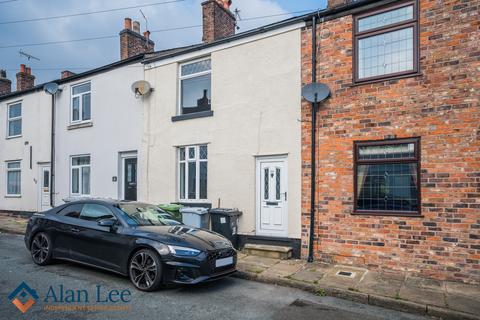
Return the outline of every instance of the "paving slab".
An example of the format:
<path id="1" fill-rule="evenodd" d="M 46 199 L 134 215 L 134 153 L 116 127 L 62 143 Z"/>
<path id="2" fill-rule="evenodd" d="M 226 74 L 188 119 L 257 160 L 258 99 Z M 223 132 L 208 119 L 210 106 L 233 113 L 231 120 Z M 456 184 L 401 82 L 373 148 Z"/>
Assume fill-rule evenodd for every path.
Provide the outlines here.
<path id="1" fill-rule="evenodd" d="M 263 268 L 267 268 L 271 267 L 280 262 L 280 260 L 266 257 L 255 256 L 251 255 L 253 256 L 248 256 L 244 258 L 241 260 L 242 264 L 248 264 L 261 267 Z"/>
<path id="2" fill-rule="evenodd" d="M 317 284 L 319 280 L 323 277 L 327 270 L 325 267 L 317 266 L 319 265 L 306 264 L 304 267 L 290 277 L 295 280 Z"/>
<path id="3" fill-rule="evenodd" d="M 445 297 L 446 293 L 444 283 L 441 281 L 416 277 L 407 277 L 405 281 L 400 289 L 399 293 L 399 297 L 402 299 L 412 301 L 420 301 L 425 304 L 430 305 L 442 307 L 447 307 Z"/>
<path id="4" fill-rule="evenodd" d="M 335 265 L 327 270 L 322 279 L 318 281 L 320 286 L 334 287 L 343 289 L 356 290 L 359 283 L 362 278 L 368 271 L 368 270 L 362 268 L 358 268 L 349 266 Z M 350 272 L 353 276 L 347 276 L 339 275 L 338 272 Z"/>
<path id="5" fill-rule="evenodd" d="M 391 274 L 387 274 L 376 272 L 368 271 L 358 284 L 357 289 L 361 292 L 394 298 L 398 297 L 399 292 L 405 279 L 405 275 L 401 276 L 392 276 Z"/>
<path id="6" fill-rule="evenodd" d="M 479 296 L 475 296 L 469 297 L 463 295 L 451 294 L 447 293 L 446 298 L 446 303 L 450 309 L 459 311 L 466 312 L 480 316 L 480 305 Z"/>
<path id="7" fill-rule="evenodd" d="M 445 281 L 445 285 L 447 293 L 447 294 L 462 295 L 470 297 L 480 301 L 480 285 L 464 284 L 464 283 Z"/>
<path id="8" fill-rule="evenodd" d="M 301 261 L 283 260 L 271 267 L 262 274 L 263 275 L 269 277 L 274 277 L 281 278 L 288 277 L 292 275 L 302 269 L 305 263 L 305 262 Z"/>

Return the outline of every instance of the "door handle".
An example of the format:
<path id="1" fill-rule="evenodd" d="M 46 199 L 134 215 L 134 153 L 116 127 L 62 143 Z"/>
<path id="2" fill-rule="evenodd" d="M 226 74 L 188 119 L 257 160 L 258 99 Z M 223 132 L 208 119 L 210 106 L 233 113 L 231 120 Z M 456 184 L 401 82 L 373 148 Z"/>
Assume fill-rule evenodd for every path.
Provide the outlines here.
<path id="1" fill-rule="evenodd" d="M 288 191 L 284 192 L 285 197 L 285 201 L 287 201 L 287 192 Z"/>
<path id="2" fill-rule="evenodd" d="M 266 205 L 278 205 L 279 202 L 269 201 L 268 202 L 267 200 Z"/>
<path id="3" fill-rule="evenodd" d="M 80 232 L 80 229 L 76 228 L 72 228 L 69 230 L 76 233 Z"/>

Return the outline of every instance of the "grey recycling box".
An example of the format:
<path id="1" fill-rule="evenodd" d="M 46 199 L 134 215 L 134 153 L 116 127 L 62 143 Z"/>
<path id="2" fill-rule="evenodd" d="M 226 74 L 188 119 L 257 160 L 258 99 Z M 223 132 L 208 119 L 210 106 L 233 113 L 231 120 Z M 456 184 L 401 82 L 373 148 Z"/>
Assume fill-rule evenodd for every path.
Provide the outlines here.
<path id="1" fill-rule="evenodd" d="M 208 229 L 209 227 L 209 214 L 207 208 L 197 207 L 185 207 L 180 209 L 180 212 L 182 215 L 183 224 L 194 227 Z"/>

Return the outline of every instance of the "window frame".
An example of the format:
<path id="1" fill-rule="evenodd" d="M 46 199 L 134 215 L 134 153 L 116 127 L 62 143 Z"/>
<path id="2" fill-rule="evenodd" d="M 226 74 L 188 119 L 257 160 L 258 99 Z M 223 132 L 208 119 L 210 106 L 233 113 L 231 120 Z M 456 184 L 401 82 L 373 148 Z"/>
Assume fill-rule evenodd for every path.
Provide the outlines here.
<path id="1" fill-rule="evenodd" d="M 88 123 L 92 122 L 92 82 L 90 80 L 71 85 L 70 91 L 71 95 L 70 100 L 70 124 L 75 124 Z M 82 120 L 83 104 L 82 96 L 88 93 L 89 93 L 90 95 L 90 119 L 86 120 Z M 73 101 L 77 96 L 79 99 L 79 119 L 74 121 L 73 116 Z M 81 94 L 74 94 L 73 92 L 74 88 L 83 85 L 87 84 L 88 82 L 90 85 L 90 91 L 79 93 Z"/>
<path id="2" fill-rule="evenodd" d="M 24 101 L 20 100 L 7 104 L 7 115 L 6 138 L 9 139 L 22 137 L 23 133 L 23 102 Z M 10 122 L 14 121 L 18 121 L 16 120 L 20 120 L 21 126 L 20 134 L 16 135 L 10 135 L 9 129 L 10 127 Z M 16 105 L 20 105 L 21 114 L 17 117 L 10 118 L 10 108 Z"/>
<path id="3" fill-rule="evenodd" d="M 419 74 L 420 70 L 419 60 L 420 62 L 420 46 L 419 41 L 420 37 L 419 30 L 419 16 L 420 16 L 418 0 L 408 0 L 394 5 L 390 5 L 377 9 L 372 10 L 355 15 L 353 19 L 353 80 L 354 84 L 359 84 L 378 81 L 382 81 Z M 386 74 L 362 78 L 359 78 L 359 69 L 358 57 L 359 59 L 358 44 L 359 40 L 391 32 L 410 28 L 411 26 L 413 29 L 413 69 L 409 70 Z M 365 18 L 404 7 L 412 6 L 413 4 L 413 18 L 411 19 L 363 31 L 358 31 L 358 24 L 360 19 Z"/>
<path id="4" fill-rule="evenodd" d="M 184 115 L 195 114 L 201 112 L 205 112 L 205 110 L 188 113 L 183 114 L 182 99 L 182 80 L 184 80 L 202 76 L 209 74 L 212 75 L 212 64 L 208 71 L 204 71 L 189 75 L 185 76 L 182 76 L 182 66 L 202 61 L 210 60 L 210 64 L 212 61 L 210 56 L 206 56 L 197 59 L 185 61 L 178 64 L 178 81 L 177 114 L 179 116 Z M 211 82 L 213 82 L 210 75 L 210 88 L 211 92 L 210 93 L 212 98 Z M 207 112 L 212 110 L 212 104 L 210 101 L 210 110 L 207 110 Z"/>
<path id="5" fill-rule="evenodd" d="M 354 183 L 353 189 L 354 193 L 353 200 L 353 215 L 363 215 L 386 216 L 397 216 L 422 217 L 421 210 L 422 210 L 421 197 L 421 141 L 420 137 L 414 137 L 410 138 L 387 139 L 381 140 L 372 140 L 354 141 L 353 159 Z M 378 164 L 381 163 L 417 163 L 417 195 L 418 211 L 400 211 L 378 210 L 359 210 L 357 207 L 357 195 L 358 165 Z M 403 144 L 407 144 L 408 143 L 414 143 L 414 158 L 373 159 L 363 160 L 358 160 L 359 149 L 360 147 L 371 146 L 379 146 Z"/>
<path id="6" fill-rule="evenodd" d="M 22 182 L 22 169 L 21 160 L 10 160 L 5 162 L 5 176 L 6 180 L 5 181 L 6 185 L 5 194 L 6 197 L 17 198 L 21 197 L 22 195 L 22 186 L 21 188 Z M 19 172 L 20 174 L 20 193 L 11 194 L 8 189 L 9 181 L 8 176 L 9 172 Z M 8 168 L 8 164 L 12 164 L 10 163 L 17 163 L 19 164 L 19 168 Z"/>
<path id="7" fill-rule="evenodd" d="M 179 202 L 206 203 L 208 202 L 208 144 L 198 144 L 194 145 L 177 146 L 177 197 Z M 196 195 L 194 199 L 188 199 L 188 162 L 195 162 L 196 174 L 195 191 Z M 207 162 L 207 189 L 206 191 L 207 195 L 205 199 L 200 198 L 200 162 Z M 180 168 L 182 163 L 186 164 L 185 165 L 185 174 L 184 178 L 185 182 L 184 186 L 185 198 L 181 198 L 181 191 Z M 200 149 L 201 145 L 207 147 L 207 159 L 200 159 Z M 188 153 L 188 149 L 194 147 L 195 149 L 195 157 L 189 160 Z M 185 150 L 185 159 L 181 161 L 180 153 L 182 148 L 186 149 Z"/>
<path id="8" fill-rule="evenodd" d="M 92 159 L 90 154 L 84 154 L 80 155 L 74 155 L 70 156 L 70 179 L 69 188 L 70 194 L 71 196 L 82 197 L 89 197 L 92 193 L 92 189 L 91 191 L 92 186 L 91 181 L 92 183 L 92 170 L 91 166 L 92 162 Z M 83 167 L 89 167 L 90 169 L 89 182 L 89 193 L 87 194 L 82 194 L 81 190 L 82 190 L 83 177 L 82 176 L 81 172 Z M 79 171 L 78 183 L 79 187 L 79 193 L 73 193 L 72 183 L 73 181 L 73 169 L 78 167 Z M 90 162 L 88 165 L 73 165 L 73 159 L 76 158 L 83 157 L 87 157 L 88 155 Z"/>

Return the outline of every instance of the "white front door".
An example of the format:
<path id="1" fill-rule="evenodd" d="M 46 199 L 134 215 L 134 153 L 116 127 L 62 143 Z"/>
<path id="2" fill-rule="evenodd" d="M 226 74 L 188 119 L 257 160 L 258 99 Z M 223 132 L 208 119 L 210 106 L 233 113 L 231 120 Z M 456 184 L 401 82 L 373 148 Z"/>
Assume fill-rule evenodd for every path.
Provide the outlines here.
<path id="1" fill-rule="evenodd" d="M 51 185 L 50 166 L 41 166 L 40 169 L 39 185 L 40 191 L 40 202 L 39 211 L 43 211 L 47 210 L 51 208 L 50 203 L 50 189 Z"/>
<path id="2" fill-rule="evenodd" d="M 287 201 L 288 197 L 287 182 L 287 162 L 285 157 L 271 157 L 267 158 L 261 158 L 257 159 L 257 224 L 256 233 L 259 235 L 283 237 L 288 236 L 288 220 Z"/>

